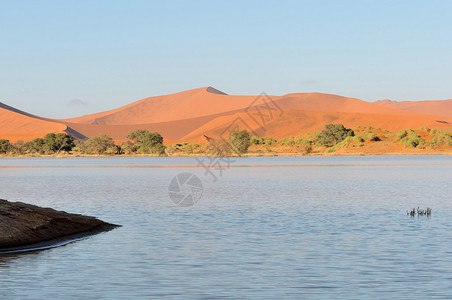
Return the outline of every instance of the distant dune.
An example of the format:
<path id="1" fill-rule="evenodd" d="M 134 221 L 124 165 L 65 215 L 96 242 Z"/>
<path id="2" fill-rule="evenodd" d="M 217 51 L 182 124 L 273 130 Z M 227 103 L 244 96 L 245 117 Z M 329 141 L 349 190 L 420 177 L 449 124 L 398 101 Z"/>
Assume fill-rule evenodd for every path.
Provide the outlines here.
<path id="1" fill-rule="evenodd" d="M 167 144 L 178 141 L 191 142 L 205 141 L 204 134 L 212 137 L 225 136 L 232 129 L 247 129 L 260 136 L 270 136 L 278 139 L 320 129 L 327 123 L 341 123 L 348 127 L 367 125 L 395 131 L 400 129 L 427 126 L 433 128 L 452 128 L 452 100 L 411 102 L 379 101 L 372 103 L 357 99 L 322 93 L 298 93 L 281 96 L 241 96 L 229 95 L 212 87 L 206 87 L 168 95 L 146 98 L 116 109 L 75 118 L 56 120 L 43 118 L 26 113 L 0 103 L 0 138 L 7 138 L 13 141 L 20 139 L 26 140 L 41 136 L 49 132 L 66 132 L 79 138 L 90 137 L 104 133 L 110 135 L 115 141 L 125 141 L 127 134 L 136 129 L 145 129 L 162 133 Z"/>
<path id="2" fill-rule="evenodd" d="M 388 100 L 384 100 L 376 101 L 375 103 L 382 106 L 403 110 L 436 116 L 444 119 L 450 123 L 452 123 L 452 99 L 447 100 L 441 100 L 419 101 L 403 101 L 401 102 Z"/>

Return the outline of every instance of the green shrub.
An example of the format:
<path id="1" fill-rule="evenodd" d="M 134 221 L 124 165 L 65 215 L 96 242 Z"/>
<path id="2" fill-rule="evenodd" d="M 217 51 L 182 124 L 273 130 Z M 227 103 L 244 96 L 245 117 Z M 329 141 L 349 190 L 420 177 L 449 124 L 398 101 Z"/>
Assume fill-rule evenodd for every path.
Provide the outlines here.
<path id="1" fill-rule="evenodd" d="M 136 145 L 131 142 L 126 142 L 121 145 L 121 148 L 124 153 L 128 155 L 133 154 L 137 152 L 138 148 Z"/>
<path id="2" fill-rule="evenodd" d="M 44 153 L 44 145 L 45 143 L 43 138 L 37 138 L 25 143 L 25 145 L 29 153 L 33 153 L 42 154 Z M 71 149 L 73 149 L 77 146 L 78 142 L 79 141 L 74 141 L 74 147 Z"/>
<path id="3" fill-rule="evenodd" d="M 10 147 L 10 152 L 12 152 L 14 154 L 22 155 L 27 153 L 27 148 L 25 143 L 23 140 L 19 140 L 14 143 L 13 142 L 11 149 Z"/>
<path id="4" fill-rule="evenodd" d="M 160 156 L 165 156 L 166 154 L 166 146 L 160 143 L 161 144 L 157 144 L 151 148 L 151 152 L 152 154 L 156 154 Z"/>
<path id="5" fill-rule="evenodd" d="M 291 146 L 295 145 L 295 141 L 293 139 L 289 138 L 284 138 L 280 140 L 279 139 L 279 144 L 283 145 L 284 146 Z"/>
<path id="6" fill-rule="evenodd" d="M 4 153 L 5 154 L 10 150 L 12 146 L 9 140 L 4 139 L 0 139 L 0 153 Z"/>
<path id="7" fill-rule="evenodd" d="M 418 136 L 412 129 L 405 137 L 400 140 L 400 143 L 404 145 L 405 147 L 410 148 L 414 148 L 424 144 L 424 140 Z"/>
<path id="8" fill-rule="evenodd" d="M 262 140 L 262 144 L 268 146 L 276 143 L 277 142 L 274 138 L 270 137 L 263 137 Z"/>
<path id="9" fill-rule="evenodd" d="M 405 130 L 402 130 L 398 131 L 396 135 L 397 139 L 398 140 L 400 141 L 401 140 L 407 136 L 407 131 Z"/>
<path id="10" fill-rule="evenodd" d="M 192 144 L 186 144 L 186 145 L 183 149 L 184 152 L 190 154 L 194 153 L 194 150 L 200 147 L 200 145 L 195 143 L 190 143 Z"/>
<path id="11" fill-rule="evenodd" d="M 234 130 L 231 133 L 230 137 L 228 139 L 228 143 L 230 144 L 232 151 L 239 155 L 246 153 L 250 145 L 250 135 L 247 130 L 242 130 L 238 131 Z"/>
<path id="12" fill-rule="evenodd" d="M 350 136 L 354 136 L 354 130 L 345 128 L 342 124 L 327 124 L 324 128 L 316 137 L 317 141 L 317 145 L 330 147 L 342 141 L 346 138 Z"/>
<path id="13" fill-rule="evenodd" d="M 262 138 L 261 138 L 257 136 L 251 136 L 250 139 L 250 144 L 255 145 L 262 144 Z"/>
<path id="14" fill-rule="evenodd" d="M 365 136 L 361 135 L 358 135 L 353 137 L 353 142 L 358 143 L 363 143 L 365 140 Z"/>
<path id="15" fill-rule="evenodd" d="M 159 133 L 155 132 L 150 132 L 147 130 L 136 130 L 127 135 L 127 138 L 131 140 L 135 144 L 139 146 L 143 145 L 148 147 L 149 149 L 155 146 L 163 143 L 163 138 Z"/>
<path id="16" fill-rule="evenodd" d="M 311 146 L 311 140 L 307 139 L 303 140 L 299 143 L 302 145 L 307 146 Z"/>
<path id="17" fill-rule="evenodd" d="M 366 140 L 369 141 L 381 141 L 381 139 L 374 133 L 372 133 L 368 135 Z"/>
<path id="18" fill-rule="evenodd" d="M 433 138 L 430 143 L 433 146 L 442 146 L 440 145 L 452 146 L 452 136 L 446 133 L 439 131 L 437 131 L 437 132 Z"/>
<path id="19" fill-rule="evenodd" d="M 132 132 L 126 137 L 132 141 L 127 142 L 135 147 L 127 146 L 133 151 L 136 147 L 136 153 L 141 154 L 153 154 L 164 155 L 165 153 L 166 146 L 163 145 L 163 137 L 159 133 L 155 132 L 151 132 L 147 130 L 136 130 Z"/>
<path id="20" fill-rule="evenodd" d="M 44 143 L 43 147 L 45 152 L 50 153 L 58 153 L 62 151 L 71 151 L 74 146 L 75 146 L 73 137 L 68 135 L 65 133 L 49 133 L 44 136 L 43 141 L 44 139 Z"/>
<path id="21" fill-rule="evenodd" d="M 115 154 L 116 152 L 116 148 L 112 138 L 105 134 L 103 134 L 96 136 L 92 137 L 85 142 L 84 149 L 86 153 L 97 154 L 99 154 L 97 155 L 109 153 L 107 154 Z"/>

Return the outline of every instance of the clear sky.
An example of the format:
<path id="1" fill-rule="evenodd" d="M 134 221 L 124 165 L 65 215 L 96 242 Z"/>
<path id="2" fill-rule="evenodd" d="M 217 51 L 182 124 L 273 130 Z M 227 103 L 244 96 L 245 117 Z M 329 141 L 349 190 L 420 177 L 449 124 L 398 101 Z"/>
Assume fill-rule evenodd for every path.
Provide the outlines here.
<path id="1" fill-rule="evenodd" d="M 388 98 L 394 100 L 428 100 L 452 98 L 452 1 L 404 1 L 400 0 L 382 1 L 283 1 L 195 1 L 80 1 L 20 1 L 0 0 L 0 101 L 28 112 L 48 117 L 70 117 L 115 108 L 146 97 L 172 93 L 210 85 L 229 94 L 258 94 L 263 91 L 275 95 L 298 92 L 319 92 L 330 93 L 372 101 Z"/>

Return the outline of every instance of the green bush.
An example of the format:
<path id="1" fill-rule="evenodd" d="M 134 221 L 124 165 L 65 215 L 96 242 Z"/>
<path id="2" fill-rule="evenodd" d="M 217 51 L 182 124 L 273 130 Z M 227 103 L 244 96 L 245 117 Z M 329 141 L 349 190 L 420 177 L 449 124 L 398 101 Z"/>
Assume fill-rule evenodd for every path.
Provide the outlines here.
<path id="1" fill-rule="evenodd" d="M 433 146 L 442 146 L 440 145 L 452 146 L 452 136 L 446 133 L 439 131 L 438 130 L 430 143 Z"/>
<path id="2" fill-rule="evenodd" d="M 303 140 L 298 144 L 305 146 L 311 146 L 311 140 L 307 139 Z"/>
<path id="3" fill-rule="evenodd" d="M 13 143 L 10 151 L 14 154 L 22 155 L 27 153 L 27 148 L 25 142 L 22 140 L 18 140 L 14 144 Z"/>
<path id="4" fill-rule="evenodd" d="M 131 142 L 126 142 L 121 145 L 122 152 L 123 152 L 127 155 L 133 154 L 137 152 L 138 148 L 136 145 Z"/>
<path id="5" fill-rule="evenodd" d="M 44 136 L 43 141 L 44 141 L 43 150 L 47 153 L 58 153 L 62 151 L 71 151 L 74 146 L 75 146 L 73 137 L 68 135 L 65 133 L 49 133 Z"/>
<path id="6" fill-rule="evenodd" d="M 353 137 L 353 142 L 358 143 L 363 143 L 365 140 L 365 136 L 361 135 L 358 135 Z"/>
<path id="7" fill-rule="evenodd" d="M 26 147 L 29 153 L 33 153 L 42 154 L 44 153 L 44 145 L 45 143 L 43 138 L 37 138 L 33 140 L 26 143 L 25 144 Z M 73 148 L 77 146 L 77 144 L 75 140 L 74 142 L 74 146 Z"/>
<path id="8" fill-rule="evenodd" d="M 277 143 L 277 142 L 274 138 L 270 137 L 263 137 L 262 140 L 262 144 L 267 146 Z"/>
<path id="9" fill-rule="evenodd" d="M 133 141 L 135 144 L 140 145 L 144 145 L 150 148 L 163 143 L 163 138 L 159 133 L 155 132 L 150 132 L 147 130 L 136 130 L 127 135 L 127 138 Z"/>
<path id="10" fill-rule="evenodd" d="M 263 141 L 261 140 L 263 139 L 257 136 L 251 136 L 250 139 L 250 144 L 255 145 L 262 144 Z"/>
<path id="11" fill-rule="evenodd" d="M 238 131 L 234 130 L 231 133 L 230 137 L 228 139 L 228 143 L 230 144 L 232 151 L 239 155 L 247 152 L 248 149 L 250 145 L 250 134 L 246 131 L 248 130 L 242 130 Z"/>
<path id="12" fill-rule="evenodd" d="M 117 150 L 116 146 L 113 141 L 112 138 L 105 134 L 103 134 L 96 136 L 92 137 L 86 141 L 85 140 L 84 147 L 83 146 L 84 150 L 85 153 L 96 154 L 100 155 L 101 154 L 114 154 L 118 151 Z"/>
<path id="13" fill-rule="evenodd" d="M 410 148 L 414 148 L 424 144 L 424 140 L 413 131 L 411 130 L 405 137 L 400 140 L 400 143 L 404 145 L 405 147 Z"/>
<path id="14" fill-rule="evenodd" d="M 12 146 L 9 140 L 4 139 L 0 139 L 0 153 L 4 153 L 5 154 L 10 150 Z"/>
<path id="15" fill-rule="evenodd" d="M 406 130 L 401 130 L 397 132 L 396 136 L 399 141 L 406 137 L 408 133 L 407 132 Z"/>
<path id="16" fill-rule="evenodd" d="M 342 124 L 327 124 L 321 132 L 316 136 L 317 144 L 317 145 L 330 147 L 342 141 L 346 138 L 350 136 L 354 136 L 354 130 L 345 128 Z"/>
<path id="17" fill-rule="evenodd" d="M 381 141 L 381 139 L 374 133 L 372 133 L 368 135 L 366 140 L 369 141 Z"/>
<path id="18" fill-rule="evenodd" d="M 183 149 L 184 152 L 188 154 L 193 154 L 195 149 L 199 148 L 200 146 L 201 145 L 194 143 L 190 143 L 192 144 L 186 144 L 184 148 Z"/>
<path id="19" fill-rule="evenodd" d="M 291 146 L 295 145 L 295 141 L 293 139 L 289 138 L 284 138 L 280 140 L 279 139 L 279 144 L 283 145 L 284 146 Z"/>
<path id="20" fill-rule="evenodd" d="M 165 152 L 166 146 L 163 145 L 163 137 L 159 133 L 155 132 L 150 132 L 147 130 L 136 130 L 132 132 L 126 137 L 132 142 L 128 141 L 136 147 L 136 153 L 143 154 L 150 154 L 148 153 L 163 155 Z"/>
<path id="21" fill-rule="evenodd" d="M 166 152 L 167 151 L 165 151 L 167 147 L 164 145 L 160 143 L 152 147 L 150 152 L 153 154 L 156 154 L 160 156 L 165 156 Z"/>

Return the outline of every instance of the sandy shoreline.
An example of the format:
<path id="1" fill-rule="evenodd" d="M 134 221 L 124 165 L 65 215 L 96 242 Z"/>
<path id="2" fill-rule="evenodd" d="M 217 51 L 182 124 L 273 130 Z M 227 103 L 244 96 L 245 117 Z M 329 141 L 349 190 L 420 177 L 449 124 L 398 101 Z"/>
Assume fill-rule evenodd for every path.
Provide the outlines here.
<path id="1" fill-rule="evenodd" d="M 361 152 L 340 152 L 324 153 L 326 152 L 305 154 L 288 152 L 256 153 L 247 153 L 240 156 L 241 157 L 275 157 L 280 156 L 284 157 L 289 156 L 298 156 L 302 157 L 317 156 L 382 156 L 386 155 L 405 156 L 437 155 L 452 156 L 452 151 L 447 151 L 441 150 L 437 151 L 431 150 L 424 150 L 415 151 L 411 150 L 411 151 L 381 152 L 376 152 L 374 153 L 365 151 Z M 85 154 L 77 155 L 68 154 L 46 155 L 0 155 L 0 159 L 3 158 L 74 158 L 81 157 L 86 158 L 93 157 L 91 158 L 108 157 L 210 157 L 207 153 L 193 154 L 184 154 L 182 153 L 169 156 L 163 156 L 152 154 L 130 155 L 123 154 L 119 155 L 83 155 Z M 231 157 L 237 158 L 237 155 L 230 156 Z"/>

